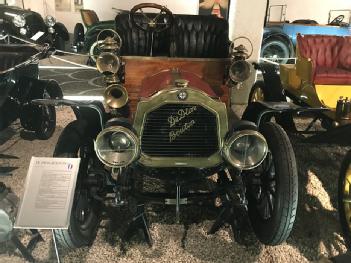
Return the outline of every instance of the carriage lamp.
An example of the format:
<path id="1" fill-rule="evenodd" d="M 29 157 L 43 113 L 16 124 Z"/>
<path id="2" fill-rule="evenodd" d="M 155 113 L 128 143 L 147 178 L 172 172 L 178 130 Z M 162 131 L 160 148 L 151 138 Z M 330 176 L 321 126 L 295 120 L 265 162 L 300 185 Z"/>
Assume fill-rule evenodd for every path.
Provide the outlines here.
<path id="1" fill-rule="evenodd" d="M 99 72 L 105 75 L 106 74 L 115 74 L 117 73 L 119 69 L 121 64 L 120 59 L 118 56 L 110 52 L 102 52 L 98 57 L 96 63 L 97 68 Z"/>
<path id="2" fill-rule="evenodd" d="M 266 141 L 264 137 L 259 132 L 251 130 L 242 130 L 235 133 L 227 139 L 224 145 L 224 155 L 227 161 L 232 165 L 237 168 L 241 170 L 247 170 L 252 169 L 256 167 L 262 163 L 266 156 L 268 151 L 268 146 Z"/>
<path id="3" fill-rule="evenodd" d="M 16 214 L 17 208 L 18 198 L 11 192 L 5 186 L 3 183 L 0 183 L 0 242 L 4 242 L 7 241 L 11 239 L 11 234 L 13 230 L 14 219 Z"/>
<path id="4" fill-rule="evenodd" d="M 24 16 L 22 15 L 15 15 L 13 18 L 13 22 L 15 26 L 19 28 L 23 28 L 26 24 L 26 20 Z"/>
<path id="5" fill-rule="evenodd" d="M 54 27 L 55 23 L 56 25 L 56 20 L 53 16 L 47 15 L 45 19 L 45 24 L 50 28 Z"/>
<path id="6" fill-rule="evenodd" d="M 139 140 L 136 134 L 131 130 L 123 126 L 112 126 L 105 129 L 99 133 L 94 144 L 95 150 L 99 159 L 106 165 L 110 167 L 117 168 L 125 167 L 132 163 L 138 158 L 140 153 L 139 146 Z"/>
<path id="7" fill-rule="evenodd" d="M 243 60 L 237 60 L 232 63 L 229 69 L 229 75 L 230 79 L 234 82 L 242 82 L 246 80 L 250 77 L 251 72 L 251 68 L 249 63 L 247 61 Z"/>

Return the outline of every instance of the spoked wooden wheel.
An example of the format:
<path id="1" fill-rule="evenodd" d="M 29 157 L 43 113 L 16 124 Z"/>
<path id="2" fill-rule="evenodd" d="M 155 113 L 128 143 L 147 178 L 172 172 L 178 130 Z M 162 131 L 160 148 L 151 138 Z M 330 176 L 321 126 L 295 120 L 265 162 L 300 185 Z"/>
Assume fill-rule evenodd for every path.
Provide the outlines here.
<path id="1" fill-rule="evenodd" d="M 338 192 L 338 199 L 339 213 L 340 221 L 343 233 L 347 247 L 351 250 L 351 151 L 349 151 L 346 156 L 342 164 L 340 173 L 339 177 Z"/>

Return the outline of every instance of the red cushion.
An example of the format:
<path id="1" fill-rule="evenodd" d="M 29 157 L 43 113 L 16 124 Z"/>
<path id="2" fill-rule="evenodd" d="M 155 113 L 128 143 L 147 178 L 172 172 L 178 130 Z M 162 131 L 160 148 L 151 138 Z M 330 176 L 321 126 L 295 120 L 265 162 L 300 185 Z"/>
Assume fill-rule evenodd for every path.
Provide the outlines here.
<path id="1" fill-rule="evenodd" d="M 344 38 L 344 43 L 339 55 L 339 67 L 342 68 L 349 70 L 351 70 L 351 36 L 349 36 Z"/>
<path id="2" fill-rule="evenodd" d="M 301 36 L 300 33 L 297 37 L 297 41 L 299 50 L 302 57 L 307 58 L 311 58 L 315 67 L 320 67 L 318 66 L 327 67 L 337 67 L 339 63 L 339 53 L 343 46 L 344 41 L 343 37 L 334 36 L 318 35 L 307 35 Z"/>
<path id="3" fill-rule="evenodd" d="M 335 85 L 351 85 L 351 70 L 347 70 L 339 68 L 321 67 L 317 67 L 315 73 L 314 84 Z"/>

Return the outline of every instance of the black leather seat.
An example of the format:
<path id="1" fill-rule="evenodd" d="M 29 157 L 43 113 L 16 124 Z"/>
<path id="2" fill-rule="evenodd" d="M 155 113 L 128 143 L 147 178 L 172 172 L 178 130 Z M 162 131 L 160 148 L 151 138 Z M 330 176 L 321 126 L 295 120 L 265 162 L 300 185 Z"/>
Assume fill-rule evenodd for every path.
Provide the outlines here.
<path id="1" fill-rule="evenodd" d="M 171 28 L 160 33 L 155 33 L 153 39 L 152 56 L 165 56 L 178 57 L 201 58 L 224 58 L 228 57 L 229 42 L 228 35 L 228 21 L 213 16 L 183 15 L 174 15 L 174 23 Z M 141 30 L 133 26 L 128 14 L 120 14 L 116 16 L 116 31 L 121 36 L 123 43 L 120 55 L 146 56 L 150 56 L 150 48 L 152 41 L 152 34 Z M 146 18 L 139 14 L 136 18 L 137 22 L 146 22 Z"/>
<path id="2" fill-rule="evenodd" d="M 127 55 L 135 56 L 150 56 L 150 48 L 152 41 L 152 34 L 148 32 L 143 31 L 135 27 L 132 23 L 130 19 L 129 14 L 124 14 L 117 15 L 115 20 L 116 24 L 116 29 L 117 33 L 121 36 L 123 43 L 122 42 L 121 55 L 129 56 Z M 170 30 L 166 30 L 159 33 L 155 33 L 153 37 L 153 56 L 169 56 L 170 36 Z M 142 22 L 146 23 L 146 18 L 142 15 L 137 15 L 135 18 L 137 23 Z M 147 15 L 150 16 L 150 14 Z"/>
<path id="3" fill-rule="evenodd" d="M 176 57 L 206 58 L 224 58 L 228 57 L 229 48 L 228 29 L 228 22 L 215 16 L 185 15 L 176 15 L 172 29 L 173 40 L 171 46 L 171 56 Z"/>

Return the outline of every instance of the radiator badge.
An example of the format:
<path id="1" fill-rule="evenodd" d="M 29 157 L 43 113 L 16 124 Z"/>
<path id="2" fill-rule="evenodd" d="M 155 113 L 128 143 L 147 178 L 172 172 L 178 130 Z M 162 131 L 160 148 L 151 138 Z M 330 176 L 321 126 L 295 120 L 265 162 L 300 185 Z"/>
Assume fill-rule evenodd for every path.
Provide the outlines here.
<path id="1" fill-rule="evenodd" d="M 191 106 L 193 107 L 182 108 L 184 109 L 179 109 L 176 115 L 171 115 L 168 117 L 168 121 L 170 126 L 169 127 L 171 128 L 180 122 L 181 120 L 195 112 L 197 110 L 197 106 Z"/>
<path id="2" fill-rule="evenodd" d="M 191 115 L 196 111 L 197 111 L 197 106 L 191 106 L 193 107 L 182 108 L 184 109 L 179 109 L 175 115 L 171 115 L 168 117 L 169 127 L 171 128 L 177 125 L 176 129 L 170 131 L 169 134 L 169 142 L 171 143 L 176 139 L 187 131 L 191 129 L 192 126 L 196 123 L 195 120 L 190 120 L 190 121 L 183 124 L 181 122 L 184 118 Z"/>
<path id="3" fill-rule="evenodd" d="M 172 131 L 169 132 L 169 141 L 171 144 L 174 140 L 187 131 L 191 129 L 192 126 L 196 123 L 195 120 L 191 120 L 191 121 L 186 123 L 180 128 L 176 130 Z"/>

